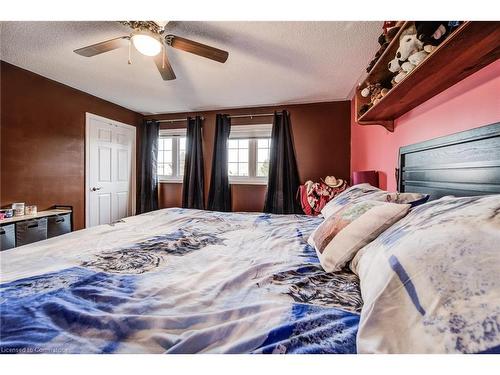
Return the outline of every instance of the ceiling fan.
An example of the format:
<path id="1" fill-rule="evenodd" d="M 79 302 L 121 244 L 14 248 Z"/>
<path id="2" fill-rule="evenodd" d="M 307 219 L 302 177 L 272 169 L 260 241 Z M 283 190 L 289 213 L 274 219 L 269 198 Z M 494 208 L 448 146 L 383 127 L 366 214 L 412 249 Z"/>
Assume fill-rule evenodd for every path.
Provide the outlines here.
<path id="1" fill-rule="evenodd" d="M 121 21 L 119 22 L 134 29 L 129 35 L 122 36 L 81 48 L 73 51 L 81 56 L 90 57 L 116 49 L 128 46 L 130 50 L 131 43 L 141 53 L 147 56 L 152 56 L 163 80 L 172 80 L 176 78 L 175 74 L 169 61 L 167 55 L 167 46 L 181 50 L 222 63 L 226 61 L 229 55 L 226 51 L 219 49 L 171 34 L 167 34 L 165 30 L 166 22 L 164 25 L 154 21 Z M 131 63 L 129 56 L 129 64 Z"/>

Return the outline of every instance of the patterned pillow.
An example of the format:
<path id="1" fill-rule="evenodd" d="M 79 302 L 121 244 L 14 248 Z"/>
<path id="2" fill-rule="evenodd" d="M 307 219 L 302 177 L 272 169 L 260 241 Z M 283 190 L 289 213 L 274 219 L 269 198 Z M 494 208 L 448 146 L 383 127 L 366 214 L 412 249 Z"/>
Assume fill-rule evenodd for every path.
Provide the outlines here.
<path id="1" fill-rule="evenodd" d="M 489 196 L 453 198 L 447 197 L 417 207 L 403 219 L 383 233 L 374 241 L 359 251 L 351 263 L 351 267 L 360 277 L 361 290 L 364 303 L 361 315 L 357 346 L 359 353 L 461 353 L 500 352 L 500 195 Z"/>
<path id="2" fill-rule="evenodd" d="M 325 205 L 321 212 L 324 217 L 327 218 L 336 213 L 346 205 L 350 203 L 356 203 L 368 200 L 375 200 L 393 203 L 404 204 L 409 204 L 413 207 L 424 203 L 429 199 L 429 195 L 418 193 L 391 193 L 372 186 L 366 183 L 354 185 L 337 196 Z"/>
<path id="3" fill-rule="evenodd" d="M 368 200 L 363 202 L 349 204 L 341 208 L 336 214 L 329 217 L 320 224 L 311 235 L 308 240 L 309 244 L 315 248 L 321 264 L 325 271 L 330 272 L 339 271 L 351 260 L 358 250 L 373 240 L 381 233 L 401 218 L 408 212 L 411 205 L 387 203 L 379 201 Z"/>
<path id="4" fill-rule="evenodd" d="M 366 183 L 352 186 L 328 202 L 321 211 L 321 212 L 325 219 L 333 215 L 347 205 L 347 204 L 360 202 L 365 200 L 369 200 L 374 198 L 380 195 L 383 191 Z"/>

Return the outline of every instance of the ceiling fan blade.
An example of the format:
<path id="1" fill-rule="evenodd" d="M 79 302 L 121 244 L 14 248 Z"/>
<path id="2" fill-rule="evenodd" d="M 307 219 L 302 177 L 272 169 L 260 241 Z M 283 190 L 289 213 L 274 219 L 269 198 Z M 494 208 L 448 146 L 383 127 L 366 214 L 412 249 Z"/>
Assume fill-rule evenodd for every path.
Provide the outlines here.
<path id="1" fill-rule="evenodd" d="M 172 35 L 167 35 L 165 38 L 167 44 L 174 48 L 182 50 L 188 52 L 222 63 L 226 62 L 229 54 L 225 51 L 203 44 L 184 38 L 178 36 Z"/>
<path id="2" fill-rule="evenodd" d="M 163 46 L 162 51 L 162 53 L 157 54 L 154 58 L 155 63 L 164 81 L 165 80 L 174 80 L 176 77 L 171 65 L 168 59 L 165 46 Z"/>
<path id="3" fill-rule="evenodd" d="M 88 46 L 74 50 L 74 52 L 78 54 L 86 57 L 90 57 L 106 52 L 122 47 L 127 46 L 131 37 L 127 36 L 120 37 L 98 43 Z"/>

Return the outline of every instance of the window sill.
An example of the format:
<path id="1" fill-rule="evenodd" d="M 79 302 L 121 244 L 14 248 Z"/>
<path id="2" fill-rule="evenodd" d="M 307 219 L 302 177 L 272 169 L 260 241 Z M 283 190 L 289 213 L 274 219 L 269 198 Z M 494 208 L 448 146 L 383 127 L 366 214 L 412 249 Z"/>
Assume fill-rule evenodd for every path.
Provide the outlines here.
<path id="1" fill-rule="evenodd" d="M 182 184 L 183 182 L 183 180 L 181 179 L 175 179 L 169 180 L 165 179 L 161 179 L 160 181 L 159 179 L 159 183 L 174 184 Z"/>
<path id="2" fill-rule="evenodd" d="M 230 179 L 229 181 L 230 185 L 267 185 L 267 180 L 253 179 L 242 180 L 238 180 Z M 182 184 L 184 180 L 166 180 L 164 179 L 159 181 L 159 183 L 164 184 Z"/>
<path id="3" fill-rule="evenodd" d="M 267 185 L 268 183 L 267 179 L 231 179 L 230 177 L 229 181 L 230 185 Z"/>

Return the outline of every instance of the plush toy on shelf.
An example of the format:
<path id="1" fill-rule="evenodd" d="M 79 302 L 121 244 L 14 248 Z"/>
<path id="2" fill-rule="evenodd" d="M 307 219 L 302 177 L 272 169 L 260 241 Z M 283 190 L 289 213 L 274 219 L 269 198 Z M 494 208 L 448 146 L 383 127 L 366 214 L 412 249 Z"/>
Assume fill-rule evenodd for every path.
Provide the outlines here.
<path id="1" fill-rule="evenodd" d="M 428 55 L 434 51 L 440 43 L 442 43 L 447 36 L 459 26 L 461 22 L 457 21 L 416 21 L 414 25 L 403 31 L 400 36 L 400 44 L 394 59 L 389 62 L 388 66 L 388 70 L 395 74 L 392 83 L 394 85 L 402 81 L 405 76 L 426 59 Z"/>
<path id="2" fill-rule="evenodd" d="M 381 83 L 377 83 L 375 84 L 370 84 L 364 88 L 361 92 L 361 96 L 366 98 L 370 96 L 370 103 L 373 105 L 378 103 L 389 91 L 389 89 L 385 87 L 383 87 Z"/>
<path id="3" fill-rule="evenodd" d="M 389 92 L 393 87 L 399 83 L 431 54 L 462 22 L 458 21 L 425 21 L 407 22 L 410 26 L 401 31 L 401 27 L 405 23 L 401 21 L 385 21 L 383 27 L 383 32 L 378 39 L 380 48 L 375 57 L 370 63 L 367 70 L 373 76 L 367 79 L 359 88 L 359 93 L 361 97 L 366 98 L 366 100 L 361 100 L 362 104 L 358 110 L 358 116 L 361 116 L 382 100 Z M 390 73 L 378 71 L 376 72 L 371 72 L 374 66 L 397 34 L 399 40 L 392 43 L 397 49 L 393 59 L 388 62 L 387 68 Z M 388 56 L 387 60 L 384 56 L 384 62 L 391 58 Z M 372 80 L 377 80 L 378 82 L 371 83 Z M 391 45 L 391 53 L 393 48 Z"/>
<path id="4" fill-rule="evenodd" d="M 375 94 L 381 90 L 381 84 L 379 83 L 375 83 L 377 84 L 368 84 L 365 88 L 361 90 L 361 96 L 366 98 L 373 94 Z"/>
<path id="5" fill-rule="evenodd" d="M 370 102 L 363 105 L 359 108 L 358 115 L 360 116 L 370 109 L 374 105 L 378 103 L 389 91 L 389 87 L 384 87 L 384 85 L 387 86 L 384 82 L 381 83 L 369 84 L 364 88 L 360 91 L 361 96 L 365 98 L 370 98 Z"/>
<path id="6" fill-rule="evenodd" d="M 404 21 L 384 21 L 383 28 L 382 26 L 383 31 L 383 34 L 382 34 L 385 38 L 387 42 L 388 42 L 392 41 L 404 23 Z"/>
<path id="7" fill-rule="evenodd" d="M 423 42 L 426 47 L 427 47 L 426 52 L 430 52 L 434 49 L 452 32 L 462 23 L 459 21 L 415 21 L 415 26 L 418 39 Z"/>
<path id="8" fill-rule="evenodd" d="M 403 32 L 400 37 L 400 42 L 398 50 L 396 52 L 395 58 L 388 63 L 388 70 L 395 74 L 392 80 L 393 85 L 397 84 L 402 81 L 405 76 L 409 73 L 426 58 L 428 54 L 424 49 L 424 43 L 418 37 L 417 30 L 414 25 Z"/>
<path id="9" fill-rule="evenodd" d="M 367 72 L 371 71 L 373 67 L 379 59 L 395 36 L 403 24 L 403 21 L 385 21 L 382 28 L 384 32 L 379 36 L 378 41 L 380 45 L 379 49 L 376 53 L 374 58 L 370 62 L 366 70 Z"/>

